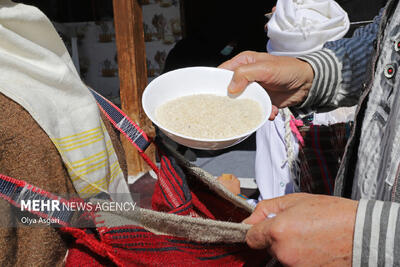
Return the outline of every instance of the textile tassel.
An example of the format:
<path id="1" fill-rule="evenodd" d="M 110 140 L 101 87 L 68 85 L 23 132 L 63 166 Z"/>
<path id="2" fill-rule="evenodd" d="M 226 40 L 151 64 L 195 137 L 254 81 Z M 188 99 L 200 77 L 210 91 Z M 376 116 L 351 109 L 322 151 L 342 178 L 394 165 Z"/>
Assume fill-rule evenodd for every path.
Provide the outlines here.
<path id="1" fill-rule="evenodd" d="M 301 145 L 304 145 L 304 141 L 300 133 L 296 127 L 303 125 L 301 121 L 295 120 L 288 107 L 281 110 L 281 114 L 283 115 L 285 124 L 285 143 L 287 154 L 287 161 L 291 177 L 293 177 L 294 181 L 294 191 L 296 192 L 300 191 L 300 162 L 296 154 L 295 154 L 292 140 L 291 136 L 292 132 L 298 140 Z"/>

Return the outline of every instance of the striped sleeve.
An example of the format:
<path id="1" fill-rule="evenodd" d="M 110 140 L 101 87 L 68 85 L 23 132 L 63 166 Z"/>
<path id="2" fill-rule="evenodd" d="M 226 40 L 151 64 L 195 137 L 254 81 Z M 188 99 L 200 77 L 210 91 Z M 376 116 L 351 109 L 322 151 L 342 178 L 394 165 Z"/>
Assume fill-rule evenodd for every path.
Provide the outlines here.
<path id="1" fill-rule="evenodd" d="M 374 49 L 374 43 L 378 33 L 380 20 L 382 12 L 374 20 L 374 22 L 364 27 L 357 29 L 352 38 L 346 38 L 331 42 L 327 42 L 323 49 L 310 54 L 298 57 L 298 58 L 307 62 L 311 65 L 314 71 L 314 81 L 307 98 L 303 104 L 293 109 L 299 113 L 308 113 L 311 111 L 325 112 L 341 106 L 351 106 L 357 104 L 367 77 L 368 72 L 367 69 L 370 63 Z"/>
<path id="2" fill-rule="evenodd" d="M 400 216 L 399 211 L 400 205 L 399 203 L 370 200 L 360 200 L 359 203 L 357 212 L 353 245 L 353 266 L 399 266 L 400 262 Z"/>

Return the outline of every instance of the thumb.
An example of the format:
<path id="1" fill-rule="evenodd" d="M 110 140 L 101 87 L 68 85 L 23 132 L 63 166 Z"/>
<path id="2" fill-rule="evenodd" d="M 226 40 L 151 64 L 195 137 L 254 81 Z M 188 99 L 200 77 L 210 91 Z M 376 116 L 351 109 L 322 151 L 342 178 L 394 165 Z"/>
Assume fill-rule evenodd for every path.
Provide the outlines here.
<path id="1" fill-rule="evenodd" d="M 231 94 L 238 94 L 242 92 L 246 88 L 249 83 L 250 82 L 241 77 L 237 77 L 232 79 L 228 87 L 228 93 Z"/>
<path id="2" fill-rule="evenodd" d="M 261 222 L 265 220 L 269 215 L 276 214 L 285 210 L 291 207 L 295 204 L 309 196 L 308 194 L 300 193 L 295 193 L 287 195 L 281 197 L 265 200 L 259 202 L 254 211 L 250 216 L 243 221 L 243 223 L 250 224 L 256 224 Z"/>
<path id="3" fill-rule="evenodd" d="M 268 73 L 269 69 L 268 65 L 264 61 L 259 63 L 255 63 L 239 66 L 241 67 L 236 68 L 234 74 L 230 83 L 228 87 L 228 92 L 231 94 L 238 94 L 242 92 L 246 88 L 249 83 L 256 81 L 266 81 L 268 78 Z"/>
<path id="4" fill-rule="evenodd" d="M 275 219 L 272 219 L 268 220 L 264 220 L 264 221 L 253 226 L 249 229 L 246 235 L 246 244 L 253 249 L 261 249 L 270 247 L 273 241 L 271 237 L 270 230 L 271 226 L 274 222 Z"/>

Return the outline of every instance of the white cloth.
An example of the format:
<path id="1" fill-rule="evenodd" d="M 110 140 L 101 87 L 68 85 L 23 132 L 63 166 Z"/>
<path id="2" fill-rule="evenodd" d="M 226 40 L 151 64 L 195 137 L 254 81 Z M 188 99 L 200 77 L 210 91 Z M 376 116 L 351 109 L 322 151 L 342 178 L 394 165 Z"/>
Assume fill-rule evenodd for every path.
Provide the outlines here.
<path id="1" fill-rule="evenodd" d="M 270 38 L 267 48 L 268 52 L 275 55 L 290 56 L 298 56 L 321 49 L 325 42 L 340 39 L 345 35 L 349 27 L 349 20 L 347 14 L 335 1 L 327 0 L 278 0 L 275 12 L 268 24 L 268 34 Z M 257 147 L 255 168 L 256 180 L 260 193 L 259 200 L 274 198 L 294 191 L 293 176 L 289 170 L 285 138 L 285 122 L 280 112 L 273 122 L 268 121 L 257 131 L 256 142 Z M 314 114 L 314 124 L 323 125 L 348 121 L 353 119 L 354 108 L 350 109 L 345 108 L 326 113 Z M 299 144 L 295 136 L 291 133 L 293 152 L 297 159 Z"/>
<path id="2" fill-rule="evenodd" d="M 128 187 L 126 183 L 121 170 L 109 136 L 103 125 L 96 102 L 77 73 L 64 44 L 51 23 L 44 14 L 35 7 L 14 3 L 8 0 L 0 0 L 0 92 L 13 100 L 25 108 L 51 139 L 60 153 L 75 187 L 81 197 L 90 197 L 100 192 L 119 193 L 114 196 L 114 200 L 131 200 Z"/>
<path id="3" fill-rule="evenodd" d="M 267 45 L 267 51 L 274 55 L 297 56 L 313 52 L 321 49 L 325 42 L 340 39 L 347 33 L 350 25 L 347 14 L 334 0 L 278 0 L 276 6 L 276 10 L 268 23 L 268 36 L 270 39 Z"/>
<path id="4" fill-rule="evenodd" d="M 256 132 L 256 156 L 255 169 L 256 181 L 260 194 L 258 201 L 249 201 L 253 204 L 261 200 L 275 198 L 289 193 L 293 193 L 295 188 L 293 182 L 294 178 L 289 170 L 286 147 L 285 136 L 285 121 L 280 112 L 273 122 L 268 121 Z M 329 125 L 337 123 L 352 121 L 354 117 L 355 107 L 341 109 L 330 112 L 314 114 L 313 125 Z M 297 159 L 299 149 L 299 142 L 292 132 L 291 136 L 293 151 Z M 339 112 L 341 116 L 337 116 L 337 113 L 331 112 Z"/>
<path id="5" fill-rule="evenodd" d="M 325 125 L 325 126 L 333 124 L 345 122 L 352 121 L 354 120 L 355 110 L 356 110 L 356 106 L 352 106 L 354 107 L 342 107 L 329 112 L 323 113 L 318 113 L 314 114 L 314 117 L 313 124 L 318 125 Z"/>
<path id="6" fill-rule="evenodd" d="M 266 199 L 294 192 L 293 181 L 290 174 L 287 160 L 287 156 L 285 140 L 285 131 L 284 120 L 280 112 L 273 122 L 267 121 L 256 133 L 257 146 L 256 155 L 256 167 L 255 172 L 257 185 L 260 192 L 260 196 L 259 199 Z M 297 155 L 299 147 L 297 140 L 292 133 L 291 138 L 293 145 L 294 143 L 294 154 Z"/>

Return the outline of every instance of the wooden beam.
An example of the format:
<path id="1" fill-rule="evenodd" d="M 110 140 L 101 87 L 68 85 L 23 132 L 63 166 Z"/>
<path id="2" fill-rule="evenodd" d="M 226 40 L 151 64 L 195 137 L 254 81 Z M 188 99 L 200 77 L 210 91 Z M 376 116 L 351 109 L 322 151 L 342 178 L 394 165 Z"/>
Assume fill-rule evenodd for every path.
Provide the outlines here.
<path id="1" fill-rule="evenodd" d="M 120 93 L 122 110 L 130 117 L 151 137 L 155 137 L 155 131 L 150 120 L 146 116 L 142 108 L 141 99 L 143 91 L 147 84 L 146 60 L 142 14 L 142 9 L 137 0 L 113 0 L 114 18 L 118 58 L 118 62 L 120 85 Z M 150 169 L 142 159 L 133 146 L 127 141 L 125 137 L 121 137 L 125 151 L 129 175 L 136 176 Z M 145 152 L 155 161 L 155 148 L 152 144 Z"/>

